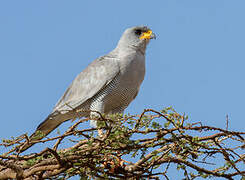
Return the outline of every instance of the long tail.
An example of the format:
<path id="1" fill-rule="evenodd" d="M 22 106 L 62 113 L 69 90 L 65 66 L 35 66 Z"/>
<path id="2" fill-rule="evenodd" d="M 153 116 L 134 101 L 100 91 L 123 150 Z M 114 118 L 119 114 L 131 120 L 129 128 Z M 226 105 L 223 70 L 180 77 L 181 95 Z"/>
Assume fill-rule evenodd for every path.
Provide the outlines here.
<path id="1" fill-rule="evenodd" d="M 35 144 L 35 143 L 30 142 L 34 140 L 40 140 L 46 136 L 59 126 L 62 123 L 66 121 L 71 119 L 71 117 L 67 114 L 62 114 L 54 112 L 54 113 L 51 114 L 40 124 L 39 125 L 34 133 L 30 136 L 29 140 L 31 140 L 28 142 L 26 142 L 23 146 L 19 147 L 19 148 L 18 152 L 20 153 L 26 150 Z"/>

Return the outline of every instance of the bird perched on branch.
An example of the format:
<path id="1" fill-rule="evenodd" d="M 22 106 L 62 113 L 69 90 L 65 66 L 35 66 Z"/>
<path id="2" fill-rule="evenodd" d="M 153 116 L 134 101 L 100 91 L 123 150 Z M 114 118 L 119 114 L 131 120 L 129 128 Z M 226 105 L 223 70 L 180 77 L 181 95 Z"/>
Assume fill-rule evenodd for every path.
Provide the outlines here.
<path id="1" fill-rule="evenodd" d="M 65 121 L 73 119 L 78 117 L 78 110 L 80 117 L 85 117 L 94 116 L 98 112 L 106 114 L 123 113 L 124 109 L 134 100 L 138 93 L 145 74 L 145 54 L 146 48 L 150 40 L 155 38 L 155 35 L 152 30 L 145 26 L 136 26 L 125 30 L 118 43 L 115 49 L 106 55 L 103 56 L 96 59 L 85 69 L 77 76 L 55 106 L 52 112 L 37 128 L 35 133 L 30 138 L 30 142 L 35 136 L 36 132 L 40 132 L 44 135 L 40 139 L 47 135 Z M 18 150 L 22 152 L 34 144 L 28 142 Z M 91 121 L 92 126 L 96 126 L 96 121 Z"/>

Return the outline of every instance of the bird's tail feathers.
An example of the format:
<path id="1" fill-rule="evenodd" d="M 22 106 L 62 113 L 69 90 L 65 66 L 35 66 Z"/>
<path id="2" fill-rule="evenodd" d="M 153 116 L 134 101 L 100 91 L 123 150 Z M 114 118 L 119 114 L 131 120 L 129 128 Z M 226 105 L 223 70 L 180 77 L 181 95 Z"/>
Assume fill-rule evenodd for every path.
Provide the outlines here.
<path id="1" fill-rule="evenodd" d="M 50 133 L 62 123 L 65 121 L 69 120 L 68 116 L 65 116 L 64 114 L 56 113 L 56 112 L 51 114 L 40 124 L 39 125 L 36 130 L 29 138 L 29 142 L 27 142 L 22 146 L 19 149 L 19 151 L 20 153 L 26 150 L 32 146 L 36 143 L 32 143 L 32 141 L 40 140 L 46 136 Z"/>

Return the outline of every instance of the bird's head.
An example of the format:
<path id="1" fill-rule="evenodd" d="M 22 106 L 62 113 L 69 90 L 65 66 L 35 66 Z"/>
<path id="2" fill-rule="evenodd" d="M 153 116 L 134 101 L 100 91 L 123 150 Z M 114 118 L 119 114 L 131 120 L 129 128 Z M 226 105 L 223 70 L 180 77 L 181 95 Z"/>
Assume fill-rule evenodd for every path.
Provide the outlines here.
<path id="1" fill-rule="evenodd" d="M 144 50 L 145 50 L 146 46 L 149 42 L 151 39 L 155 39 L 156 37 L 156 36 L 152 31 L 151 29 L 146 26 L 135 26 L 137 27 L 132 27 L 125 30 L 120 40 L 119 41 L 118 46 L 123 47 L 129 47 L 138 48 Z"/>

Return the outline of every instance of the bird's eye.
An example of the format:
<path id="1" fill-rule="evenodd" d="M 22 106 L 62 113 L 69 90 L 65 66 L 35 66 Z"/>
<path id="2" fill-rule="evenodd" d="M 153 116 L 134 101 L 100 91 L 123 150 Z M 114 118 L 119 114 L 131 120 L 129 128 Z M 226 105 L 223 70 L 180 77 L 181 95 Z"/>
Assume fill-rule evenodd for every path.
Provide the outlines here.
<path id="1" fill-rule="evenodd" d="M 138 29 L 137 29 L 135 30 L 135 34 L 139 36 L 140 34 L 141 36 L 142 30 Z"/>

